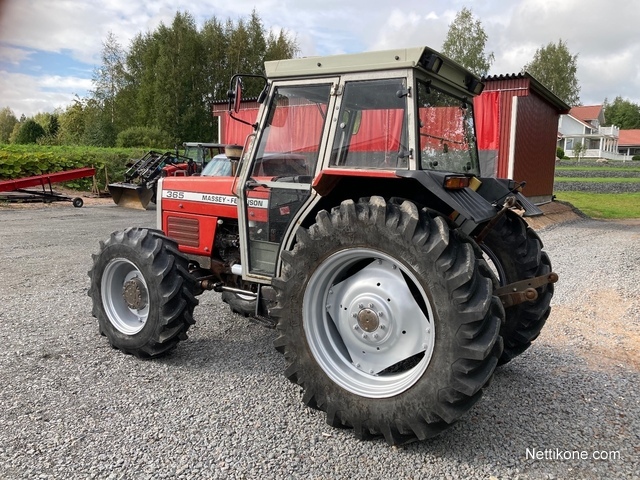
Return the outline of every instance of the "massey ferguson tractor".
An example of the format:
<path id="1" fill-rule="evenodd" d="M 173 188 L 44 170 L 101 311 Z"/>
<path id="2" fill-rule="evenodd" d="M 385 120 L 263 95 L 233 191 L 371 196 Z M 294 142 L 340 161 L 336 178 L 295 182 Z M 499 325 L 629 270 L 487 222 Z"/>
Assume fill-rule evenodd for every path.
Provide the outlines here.
<path id="1" fill-rule="evenodd" d="M 276 350 L 284 354 L 288 364 L 285 375 L 303 389 L 302 402 L 325 413 L 329 425 L 351 429 L 361 440 L 380 436 L 393 445 L 431 438 L 453 424 L 477 402 L 497 367 L 525 351 L 539 334 L 549 314 L 556 276 L 540 239 L 522 218 L 542 212 L 521 194 L 521 185 L 511 180 L 484 177 L 480 174 L 472 101 L 484 88 L 480 79 L 430 47 L 265 62 L 266 76 L 236 75 L 231 79 L 229 114 L 239 118 L 243 83 L 262 78 L 261 108 L 252 127 L 230 176 L 161 178 L 157 187 L 157 230 L 133 227 L 112 234 L 93 257 L 90 292 L 100 331 L 116 349 L 147 359 L 167 353 L 183 340 L 194 321 L 197 296 L 210 289 L 220 293 L 231 309 L 277 329 Z"/>

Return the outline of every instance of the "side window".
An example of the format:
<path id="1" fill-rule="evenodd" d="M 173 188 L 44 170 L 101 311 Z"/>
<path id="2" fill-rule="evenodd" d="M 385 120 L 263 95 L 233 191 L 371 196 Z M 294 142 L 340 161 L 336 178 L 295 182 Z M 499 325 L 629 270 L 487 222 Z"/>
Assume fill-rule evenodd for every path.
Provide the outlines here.
<path id="1" fill-rule="evenodd" d="M 390 169 L 407 168 L 408 162 L 406 103 L 407 93 L 405 80 L 401 79 L 384 79 L 380 80 L 347 82 L 345 86 L 339 116 L 339 120 L 332 149 L 331 166 Z"/>
<path id="2" fill-rule="evenodd" d="M 446 171 L 460 173 L 479 173 L 472 102 L 467 103 L 444 92 L 431 87 L 428 83 L 419 81 L 417 95 L 420 145 L 420 164 L 423 169 Z"/>
<path id="3" fill-rule="evenodd" d="M 313 175 L 318 157 L 330 93 L 331 84 L 304 86 L 278 87 L 269 111 L 269 117 L 258 147 L 257 156 L 252 173 L 253 177 L 272 177 L 293 176 L 302 178 Z"/>

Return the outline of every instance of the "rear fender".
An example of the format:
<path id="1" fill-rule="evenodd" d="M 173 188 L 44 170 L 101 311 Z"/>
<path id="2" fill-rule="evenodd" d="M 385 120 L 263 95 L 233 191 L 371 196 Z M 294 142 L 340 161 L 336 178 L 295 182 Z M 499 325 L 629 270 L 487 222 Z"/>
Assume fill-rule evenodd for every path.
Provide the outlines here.
<path id="1" fill-rule="evenodd" d="M 514 196 L 519 205 L 524 211 L 523 216 L 525 217 L 538 216 L 544 214 L 541 210 L 527 199 L 519 190 L 519 186 L 515 181 L 508 179 L 501 179 L 489 177 L 483 177 L 479 179 L 483 182 L 476 192 L 492 204 L 502 205 L 507 196 Z"/>

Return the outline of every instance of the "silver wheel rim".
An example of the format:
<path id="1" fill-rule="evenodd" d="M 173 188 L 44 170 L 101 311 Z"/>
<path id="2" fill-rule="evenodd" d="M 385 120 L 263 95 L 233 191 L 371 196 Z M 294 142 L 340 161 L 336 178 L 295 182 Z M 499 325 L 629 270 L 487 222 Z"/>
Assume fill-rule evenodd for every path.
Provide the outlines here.
<path id="1" fill-rule="evenodd" d="M 310 278 L 303 299 L 303 325 L 308 344 L 315 359 L 327 375 L 338 385 L 351 393 L 370 398 L 383 398 L 395 396 L 407 390 L 419 380 L 427 369 L 434 349 L 435 335 L 432 306 L 426 293 L 410 270 L 391 256 L 371 249 L 357 248 L 338 251 L 323 261 Z"/>
<path id="2" fill-rule="evenodd" d="M 112 325 L 119 331 L 126 335 L 135 335 L 143 329 L 148 319 L 149 311 L 149 290 L 143 275 L 137 267 L 131 261 L 121 258 L 117 258 L 110 261 L 104 270 L 101 283 L 101 296 L 105 312 Z M 124 292 L 128 285 L 130 289 L 133 285 L 141 297 L 138 305 L 133 306 L 131 300 L 127 301 Z"/>

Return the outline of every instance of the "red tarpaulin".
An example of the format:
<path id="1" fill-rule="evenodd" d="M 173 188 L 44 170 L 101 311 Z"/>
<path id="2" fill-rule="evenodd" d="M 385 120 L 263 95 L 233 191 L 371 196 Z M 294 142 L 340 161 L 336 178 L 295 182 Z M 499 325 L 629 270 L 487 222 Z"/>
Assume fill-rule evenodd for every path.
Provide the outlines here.
<path id="1" fill-rule="evenodd" d="M 315 105 L 298 105 L 279 108 L 278 117 L 273 120 L 266 149 L 269 152 L 293 152 L 316 151 L 320 138 L 316 138 L 316 132 L 320 132 L 324 120 L 323 116 L 325 107 L 321 110 Z M 350 151 L 395 151 L 399 149 L 404 111 L 398 110 L 368 110 L 363 112 L 358 132 L 351 138 Z M 223 125 L 222 130 L 225 134 L 222 143 L 243 145 L 247 136 L 253 132 L 253 127 L 233 120 L 227 114 L 219 118 Z M 251 123 L 256 121 L 258 109 L 245 109 L 233 115 Z"/>
<path id="2" fill-rule="evenodd" d="M 267 152 L 295 152 L 316 151 L 320 139 L 315 136 L 320 131 L 324 119 L 318 106 L 306 104 L 281 107 L 277 117 L 273 120 L 266 149 Z M 386 152 L 399 150 L 403 124 L 404 111 L 400 109 L 391 110 L 363 110 L 359 128 L 356 134 L 351 138 L 349 151 L 370 151 Z M 464 126 L 464 117 L 459 107 L 433 107 L 420 109 L 421 133 L 421 148 L 441 148 L 443 141 L 452 149 L 466 149 Z M 480 149 L 497 149 L 498 135 L 498 127 L 496 122 L 498 95 L 492 95 L 493 103 L 482 103 L 476 111 L 476 125 Z M 220 117 L 225 135 L 222 143 L 243 145 L 247 136 L 253 132 L 253 127 L 235 121 L 227 115 Z M 257 119 L 258 109 L 245 109 L 233 115 L 252 123 Z"/>
<path id="3" fill-rule="evenodd" d="M 474 99 L 474 107 L 476 131 L 478 142 L 478 150 L 498 150 L 499 142 L 499 91 L 492 92 L 486 92 Z"/>
<path id="4" fill-rule="evenodd" d="M 421 150 L 432 149 L 441 149 L 445 143 L 449 149 L 458 150 L 468 149 L 468 147 L 465 141 L 465 134 L 463 122 L 464 118 L 463 113 L 459 107 L 426 107 L 419 110 L 420 130 L 420 146 Z"/>

